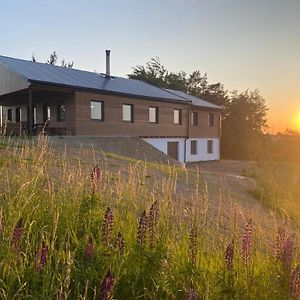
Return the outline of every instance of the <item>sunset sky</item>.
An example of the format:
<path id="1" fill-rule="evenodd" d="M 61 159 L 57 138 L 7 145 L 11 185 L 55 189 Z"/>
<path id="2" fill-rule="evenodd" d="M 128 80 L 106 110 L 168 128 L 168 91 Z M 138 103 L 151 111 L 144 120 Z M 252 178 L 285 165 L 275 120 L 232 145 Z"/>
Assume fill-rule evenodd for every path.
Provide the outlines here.
<path id="1" fill-rule="evenodd" d="M 111 49 L 112 53 L 111 69 L 114 75 L 124 76 L 131 72 L 131 68 L 138 64 L 144 64 L 152 57 L 159 57 L 162 63 L 170 70 L 191 72 L 198 69 L 203 73 L 208 72 L 209 82 L 222 82 L 228 90 L 236 89 L 240 91 L 257 88 L 265 98 L 270 109 L 268 115 L 271 133 L 288 127 L 300 130 L 300 0 L 227 0 L 217 1 L 213 0 L 201 1 L 154 0 L 150 1 L 136 0 L 53 1 L 31 0 L 25 1 L 11 0 L 1 1 L 0 22 L 0 54 L 19 58 L 30 59 L 33 52 L 38 60 L 45 61 L 51 51 L 56 50 L 60 59 L 64 58 L 69 61 L 74 61 L 74 68 L 103 72 L 105 68 L 105 49 Z"/>

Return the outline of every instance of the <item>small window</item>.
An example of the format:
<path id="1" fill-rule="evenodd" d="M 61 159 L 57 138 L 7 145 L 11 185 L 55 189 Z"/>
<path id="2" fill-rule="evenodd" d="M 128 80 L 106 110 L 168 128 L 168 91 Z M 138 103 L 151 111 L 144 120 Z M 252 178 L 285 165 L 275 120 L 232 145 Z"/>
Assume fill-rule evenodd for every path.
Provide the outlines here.
<path id="1" fill-rule="evenodd" d="M 198 112 L 191 112 L 191 125 L 193 126 L 197 126 L 198 124 Z"/>
<path id="2" fill-rule="evenodd" d="M 208 116 L 208 124 L 210 127 L 214 127 L 214 114 L 213 113 L 209 113 Z"/>
<path id="3" fill-rule="evenodd" d="M 11 122 L 13 121 L 13 109 L 8 109 L 7 112 L 7 120 Z"/>
<path id="4" fill-rule="evenodd" d="M 21 121 L 21 109 L 22 108 L 18 107 L 16 109 L 16 123 L 22 122 Z"/>
<path id="5" fill-rule="evenodd" d="M 213 152 L 213 140 L 208 140 L 207 143 L 207 153 L 212 154 Z"/>
<path id="6" fill-rule="evenodd" d="M 134 109 L 134 105 L 130 104 L 123 104 L 123 121 L 129 122 L 133 122 L 134 121 L 133 116 Z"/>
<path id="7" fill-rule="evenodd" d="M 182 123 L 182 110 L 180 109 L 174 109 L 174 124 L 176 124 L 181 125 Z"/>
<path id="8" fill-rule="evenodd" d="M 91 119 L 94 120 L 98 120 L 103 121 L 104 119 L 104 105 L 103 101 L 91 101 Z"/>
<path id="9" fill-rule="evenodd" d="M 65 121 L 66 108 L 64 103 L 59 102 L 57 106 L 57 120 L 58 122 L 62 122 Z"/>
<path id="10" fill-rule="evenodd" d="M 193 140 L 192 142 L 191 140 L 191 155 L 196 155 L 197 153 L 197 141 Z"/>
<path id="11" fill-rule="evenodd" d="M 43 107 L 43 119 L 44 123 L 48 121 L 50 121 L 51 115 L 51 110 L 49 105 L 48 104 L 44 104 Z"/>
<path id="12" fill-rule="evenodd" d="M 158 116 L 158 107 L 149 107 L 149 122 L 152 123 L 159 123 Z"/>

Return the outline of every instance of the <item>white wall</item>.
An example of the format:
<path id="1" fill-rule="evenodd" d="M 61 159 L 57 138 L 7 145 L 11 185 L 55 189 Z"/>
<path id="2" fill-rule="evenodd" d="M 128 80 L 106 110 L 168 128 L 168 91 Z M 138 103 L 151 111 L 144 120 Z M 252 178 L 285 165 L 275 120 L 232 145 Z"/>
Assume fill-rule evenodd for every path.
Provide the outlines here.
<path id="1" fill-rule="evenodd" d="M 198 138 L 192 139 L 190 138 L 186 140 L 186 156 L 187 162 L 205 161 L 214 160 L 220 160 L 220 143 L 218 138 L 213 138 L 209 139 L 205 138 Z M 159 150 L 166 154 L 167 154 L 167 142 L 175 141 L 179 142 L 179 161 L 183 163 L 185 159 L 184 156 L 185 138 L 146 138 L 144 140 Z M 197 140 L 197 154 L 193 155 L 191 153 L 191 141 Z M 213 153 L 207 153 L 207 140 L 213 140 Z"/>
<path id="2" fill-rule="evenodd" d="M 220 158 L 220 143 L 218 138 L 194 138 L 196 139 L 189 138 L 187 141 L 186 145 L 187 151 L 187 161 L 190 162 L 200 161 L 219 160 Z M 191 141 L 197 141 L 197 154 L 192 155 L 191 152 Z M 213 153 L 208 153 L 207 150 L 207 141 L 212 139 L 213 143 Z"/>

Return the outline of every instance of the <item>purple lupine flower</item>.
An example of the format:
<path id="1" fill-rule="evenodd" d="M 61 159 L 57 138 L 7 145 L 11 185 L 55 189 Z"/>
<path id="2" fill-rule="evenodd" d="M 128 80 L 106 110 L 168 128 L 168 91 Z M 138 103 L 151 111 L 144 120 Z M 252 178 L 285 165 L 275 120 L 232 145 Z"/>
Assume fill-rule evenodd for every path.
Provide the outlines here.
<path id="1" fill-rule="evenodd" d="M 186 296 L 186 300 L 197 300 L 197 293 L 195 288 L 192 283 L 191 286 L 187 292 Z"/>
<path id="2" fill-rule="evenodd" d="M 12 238 L 11 243 L 11 247 L 15 252 L 19 254 L 20 250 L 20 243 L 23 237 L 24 233 L 24 225 L 23 218 L 20 218 L 17 223 L 14 229 Z"/>
<path id="3" fill-rule="evenodd" d="M 37 271 L 39 271 L 40 272 L 44 267 L 47 261 L 47 255 L 48 249 L 46 245 L 45 241 L 43 241 L 39 252 L 37 264 Z"/>
<path id="4" fill-rule="evenodd" d="M 196 262 L 197 248 L 197 227 L 193 224 L 190 230 L 189 239 L 189 249 L 190 259 L 193 264 Z"/>
<path id="5" fill-rule="evenodd" d="M 92 237 L 90 237 L 88 241 L 88 243 L 85 250 L 85 256 L 86 260 L 91 260 L 94 254 L 95 248 Z"/>
<path id="6" fill-rule="evenodd" d="M 234 249 L 234 239 L 227 245 L 225 253 L 225 265 L 227 270 L 232 270 L 233 268 Z"/>
<path id="7" fill-rule="evenodd" d="M 138 223 L 137 241 L 140 245 L 144 245 L 146 243 L 147 233 L 147 220 L 146 211 L 144 210 L 142 215 Z"/>
<path id="8" fill-rule="evenodd" d="M 283 246 L 282 256 L 281 257 L 281 261 L 283 266 L 286 270 L 290 269 L 292 263 L 294 252 L 294 235 L 291 235 L 293 236 L 287 238 Z"/>
<path id="9" fill-rule="evenodd" d="M 111 300 L 113 296 L 113 290 L 115 283 L 115 281 L 110 271 L 109 270 L 102 282 L 101 285 L 98 299 L 101 300 Z"/>
<path id="10" fill-rule="evenodd" d="M 125 250 L 125 243 L 124 238 L 123 238 L 121 233 L 119 231 L 118 236 L 116 242 L 116 248 L 122 256 L 124 254 Z"/>
<path id="11" fill-rule="evenodd" d="M 113 213 L 110 208 L 111 207 L 108 207 L 105 213 L 104 218 L 102 225 L 102 240 L 105 246 L 109 246 L 110 242 L 111 242 L 113 226 L 114 218 Z"/>
<path id="12" fill-rule="evenodd" d="M 246 264 L 249 262 L 251 254 L 251 248 L 253 236 L 253 221 L 254 220 L 250 219 L 244 228 L 244 233 L 242 241 L 242 257 L 245 264 Z"/>
<path id="13" fill-rule="evenodd" d="M 292 299 L 299 299 L 300 297 L 300 265 L 297 265 L 292 272 L 290 280 L 289 289 L 289 293 Z"/>
<path id="14" fill-rule="evenodd" d="M 280 259 L 281 259 L 285 242 L 286 242 L 286 231 L 285 227 L 279 225 L 277 233 L 275 240 L 274 250 L 275 258 Z"/>
<path id="15" fill-rule="evenodd" d="M 92 194 L 94 197 L 95 193 L 99 179 L 100 179 L 100 169 L 98 165 L 96 165 L 92 170 L 91 177 L 91 182 Z"/>
<path id="16" fill-rule="evenodd" d="M 150 248 L 152 248 L 154 247 L 156 231 L 157 227 L 158 219 L 158 204 L 157 199 L 151 206 L 150 210 L 149 211 L 148 225 L 149 237 L 149 244 Z"/>

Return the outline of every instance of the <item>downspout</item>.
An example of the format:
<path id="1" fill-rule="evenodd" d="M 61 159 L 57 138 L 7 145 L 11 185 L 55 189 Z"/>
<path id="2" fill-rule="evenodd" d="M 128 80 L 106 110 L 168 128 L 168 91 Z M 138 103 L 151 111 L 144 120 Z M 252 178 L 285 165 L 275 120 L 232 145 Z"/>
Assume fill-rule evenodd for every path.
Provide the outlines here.
<path id="1" fill-rule="evenodd" d="M 190 131 L 190 102 L 188 102 L 188 108 L 187 125 L 187 133 L 186 137 L 184 141 L 184 165 L 187 161 L 187 140 L 189 139 Z"/>

